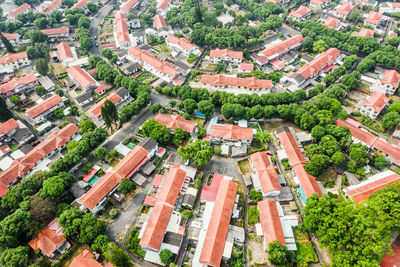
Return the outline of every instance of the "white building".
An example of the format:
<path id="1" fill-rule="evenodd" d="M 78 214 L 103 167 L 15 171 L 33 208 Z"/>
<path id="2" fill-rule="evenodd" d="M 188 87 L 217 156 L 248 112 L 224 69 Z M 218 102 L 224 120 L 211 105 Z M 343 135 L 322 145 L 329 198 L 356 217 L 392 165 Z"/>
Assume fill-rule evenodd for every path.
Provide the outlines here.
<path id="1" fill-rule="evenodd" d="M 389 101 L 390 99 L 386 97 L 384 93 L 378 93 L 374 92 L 364 101 L 363 105 L 360 110 L 361 113 L 371 118 L 372 119 L 376 119 L 378 115 L 386 109 L 389 105 Z"/>

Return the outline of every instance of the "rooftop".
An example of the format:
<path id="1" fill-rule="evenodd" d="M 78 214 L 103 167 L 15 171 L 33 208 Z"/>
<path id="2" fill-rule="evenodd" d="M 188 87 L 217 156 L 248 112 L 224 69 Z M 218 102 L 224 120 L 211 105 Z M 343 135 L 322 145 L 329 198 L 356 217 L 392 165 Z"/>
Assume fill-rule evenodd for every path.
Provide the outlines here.
<path id="1" fill-rule="evenodd" d="M 376 112 L 380 113 L 385 106 L 385 105 L 389 103 L 390 99 L 387 97 L 386 97 L 384 93 L 381 93 L 373 92 L 363 103 L 364 106 L 369 106 L 375 110 Z"/>
<path id="2" fill-rule="evenodd" d="M 267 154 L 264 152 L 258 152 L 250 155 L 250 159 L 258 175 L 263 193 L 266 194 L 273 191 L 282 191 L 278 181 L 278 175 L 276 170 L 273 164 L 269 160 Z"/>
<path id="3" fill-rule="evenodd" d="M 287 53 L 290 48 L 297 45 L 302 43 L 304 39 L 303 38 L 301 34 L 289 38 L 283 41 L 276 43 L 273 45 L 268 47 L 264 50 L 261 52 L 265 57 L 269 58 L 273 57 L 277 55 L 281 55 Z"/>
<path id="4" fill-rule="evenodd" d="M 311 12 L 311 9 L 305 6 L 301 5 L 300 5 L 298 9 L 294 11 L 292 11 L 288 14 L 296 18 L 301 18 L 307 14 Z"/>
<path id="5" fill-rule="evenodd" d="M 8 53 L 2 57 L 0 57 L 0 64 L 7 64 L 23 59 L 27 59 L 28 57 L 26 52 L 24 50 L 23 52 L 15 53 Z"/>
<path id="6" fill-rule="evenodd" d="M 37 81 L 38 80 L 35 74 L 33 74 L 29 75 L 20 77 L 15 77 L 10 81 L 2 85 L 0 85 L 0 92 L 4 94 L 5 94 L 8 92 L 13 90 L 19 86 L 24 85 L 26 85 Z"/>
<path id="7" fill-rule="evenodd" d="M 26 111 L 26 114 L 32 119 L 36 118 L 36 117 L 55 106 L 62 102 L 62 98 L 58 95 L 56 94 L 54 95 Z"/>
<path id="8" fill-rule="evenodd" d="M 59 245 L 63 244 L 67 240 L 63 237 L 62 232 L 62 228 L 58 226 L 58 225 L 55 218 L 53 221 L 49 223 L 47 227 L 41 230 L 38 234 L 35 239 L 34 239 L 29 242 L 29 246 L 31 246 L 33 250 L 37 250 L 40 249 L 46 256 L 50 257 Z"/>
<path id="9" fill-rule="evenodd" d="M 315 75 L 324 67 L 329 64 L 333 63 L 340 54 L 340 51 L 336 48 L 329 48 L 329 49 L 320 54 L 310 62 L 306 64 L 297 71 L 296 73 L 302 75 L 304 79 L 307 79 Z"/>
<path id="10" fill-rule="evenodd" d="M 259 218 L 260 218 L 264 241 L 264 247 L 268 247 L 269 243 L 276 240 L 281 244 L 286 244 L 284 235 L 276 202 L 273 200 L 265 199 L 257 203 L 259 212 Z"/>
<path id="11" fill-rule="evenodd" d="M 216 58 L 227 57 L 235 59 L 243 59 L 243 52 L 241 51 L 233 51 L 229 49 L 214 49 L 210 51 L 210 57 L 212 58 Z"/>
<path id="12" fill-rule="evenodd" d="M 193 121 L 187 120 L 179 115 L 175 115 L 163 114 L 160 113 L 156 115 L 155 119 L 156 121 L 170 129 L 175 129 L 173 128 L 177 127 L 189 133 L 192 133 L 197 125 L 197 123 Z"/>
<path id="13" fill-rule="evenodd" d="M 101 108 L 105 105 L 105 101 L 108 100 L 109 100 L 115 104 L 116 104 L 123 99 L 116 93 L 113 93 L 108 96 L 93 106 L 87 111 L 88 113 L 93 115 L 94 117 L 99 118 L 101 115 Z"/>
<path id="14" fill-rule="evenodd" d="M 201 78 L 200 83 L 207 84 L 214 86 L 224 86 L 241 87 L 249 89 L 255 89 L 259 90 L 264 89 L 271 89 L 272 87 L 272 81 L 270 80 L 262 80 L 255 77 L 241 78 L 234 77 L 220 74 L 216 75 L 202 75 Z"/>
<path id="15" fill-rule="evenodd" d="M 72 66 L 67 69 L 68 74 L 83 88 L 85 88 L 90 85 L 92 84 L 96 84 L 97 83 L 95 79 L 92 77 L 84 70 L 78 66 Z"/>

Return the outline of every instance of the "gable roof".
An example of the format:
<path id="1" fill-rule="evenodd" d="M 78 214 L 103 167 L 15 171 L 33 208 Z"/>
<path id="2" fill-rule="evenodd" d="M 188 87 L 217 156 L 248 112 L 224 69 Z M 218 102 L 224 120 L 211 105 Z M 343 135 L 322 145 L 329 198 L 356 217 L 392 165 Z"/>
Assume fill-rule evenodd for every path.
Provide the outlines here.
<path id="1" fill-rule="evenodd" d="M 69 28 L 67 27 L 60 27 L 58 28 L 53 28 L 40 30 L 43 34 L 50 35 L 67 34 L 69 34 Z"/>
<path id="2" fill-rule="evenodd" d="M 336 48 L 329 48 L 329 49 L 325 51 L 319 55 L 310 62 L 306 64 L 297 71 L 296 73 L 302 75 L 304 79 L 307 79 L 315 75 L 324 67 L 329 64 L 333 63 L 338 56 L 340 55 L 340 51 Z"/>
<path id="3" fill-rule="evenodd" d="M 16 18 L 17 15 L 24 12 L 32 7 L 31 6 L 31 5 L 27 3 L 25 3 L 21 5 L 8 14 L 7 17 Z"/>
<path id="4" fill-rule="evenodd" d="M 232 59 L 243 59 L 243 52 L 241 51 L 233 51 L 229 49 L 214 49 L 210 51 L 210 56 L 211 58 L 215 58 L 228 57 Z"/>
<path id="5" fill-rule="evenodd" d="M 274 57 L 277 55 L 281 55 L 287 53 L 290 48 L 297 45 L 302 43 L 304 39 L 303 38 L 301 34 L 294 36 L 266 48 L 265 50 L 261 51 L 261 52 L 265 57 L 269 58 Z"/>
<path id="6" fill-rule="evenodd" d="M 361 28 L 359 32 L 359 36 L 362 37 L 372 37 L 374 36 L 374 32 L 376 31 L 366 28 Z"/>
<path id="7" fill-rule="evenodd" d="M 9 82 L 2 85 L 0 85 L 0 92 L 4 94 L 15 89 L 17 87 L 22 85 L 26 85 L 34 82 L 38 80 L 35 74 L 30 74 L 32 75 L 29 75 L 21 77 L 15 77 L 10 81 Z"/>
<path id="8" fill-rule="evenodd" d="M 298 146 L 294 137 L 288 128 L 284 126 L 285 127 L 278 128 L 277 131 L 277 135 L 279 140 L 282 147 L 285 151 L 288 157 L 289 161 L 289 163 L 293 166 L 297 165 L 298 164 L 306 163 L 306 161 L 303 155 Z"/>
<path id="9" fill-rule="evenodd" d="M 156 121 L 170 129 L 175 129 L 173 128 L 177 127 L 189 133 L 192 133 L 197 125 L 197 123 L 186 119 L 178 115 L 174 115 L 164 114 L 158 113 L 155 118 Z"/>
<path id="10" fill-rule="evenodd" d="M 311 196 L 314 193 L 320 196 L 322 196 L 322 191 L 315 178 L 315 177 L 309 174 L 305 171 L 304 166 L 306 164 L 299 164 L 295 166 L 294 165 L 293 170 L 294 172 L 299 181 L 300 184 L 307 198 Z"/>
<path id="11" fill-rule="evenodd" d="M 167 28 L 167 27 L 164 17 L 162 17 L 162 16 L 158 14 L 153 17 L 153 19 L 154 25 L 157 30 L 159 30 L 163 28 Z"/>
<path id="12" fill-rule="evenodd" d="M 220 138 L 226 140 L 233 140 L 238 141 L 243 140 L 247 140 L 251 141 L 253 138 L 253 129 L 249 128 L 244 128 L 234 125 L 225 124 L 223 125 L 214 124 L 211 126 L 211 130 L 209 135 L 212 137 Z"/>
<path id="13" fill-rule="evenodd" d="M 398 88 L 399 85 L 400 75 L 396 70 L 386 70 L 385 69 L 383 78 L 381 79 L 381 83 L 386 84 L 391 84 L 394 88 Z"/>
<path id="14" fill-rule="evenodd" d="M 240 63 L 239 68 L 240 70 L 245 71 L 252 71 L 254 68 L 254 64 L 252 63 Z"/>
<path id="15" fill-rule="evenodd" d="M 196 46 L 190 42 L 187 38 L 182 37 L 180 38 L 174 35 L 170 35 L 166 38 L 166 42 L 168 43 L 172 43 L 177 45 L 182 49 L 188 51 L 194 47 Z"/>
<path id="16" fill-rule="evenodd" d="M 327 0 L 311 0 L 310 3 L 314 3 L 313 4 L 321 6 L 323 3 L 327 2 Z"/>
<path id="17" fill-rule="evenodd" d="M 378 12 L 374 11 L 370 11 L 367 18 L 366 17 L 365 22 L 376 25 L 378 25 L 383 15 L 383 13 Z"/>
<path id="18" fill-rule="evenodd" d="M 47 15 L 48 14 L 52 11 L 57 7 L 61 5 L 62 1 L 63 0 L 53 0 L 47 7 L 43 8 L 41 12 Z"/>
<path id="19" fill-rule="evenodd" d="M 8 40 L 14 40 L 18 38 L 19 34 L 17 33 L 8 33 L 2 32 L 1 34 Z"/>
<path id="20" fill-rule="evenodd" d="M 381 112 L 385 105 L 389 103 L 390 99 L 383 94 L 384 93 L 373 92 L 370 97 L 363 102 L 363 106 L 369 106 L 379 113 Z"/>
<path id="21" fill-rule="evenodd" d="M 273 200 L 265 199 L 257 203 L 259 212 L 259 217 L 260 219 L 264 242 L 265 247 L 268 247 L 269 243 L 275 241 L 275 240 L 284 245 L 286 244 L 283 231 L 277 206 L 276 202 Z"/>
<path id="22" fill-rule="evenodd" d="M 76 3 L 76 4 L 71 7 L 71 9 L 78 8 L 84 8 L 87 4 L 89 1 L 90 0 L 81 0 Z"/>
<path id="23" fill-rule="evenodd" d="M 68 74 L 77 82 L 78 82 L 81 87 L 84 88 L 92 84 L 96 84 L 96 80 L 91 76 L 84 70 L 78 66 L 72 66 L 67 69 Z"/>
<path id="24" fill-rule="evenodd" d="M 168 6 L 170 4 L 171 0 L 162 0 L 158 1 L 158 2 L 156 6 L 157 9 L 165 10 Z"/>
<path id="25" fill-rule="evenodd" d="M 33 107 L 27 110 L 26 113 L 29 117 L 33 119 L 41 114 L 46 111 L 57 105 L 62 102 L 62 98 L 58 95 L 56 94 L 54 95 L 40 103 Z"/>
<path id="26" fill-rule="evenodd" d="M 207 84 L 209 84 L 213 86 L 226 86 L 241 87 L 251 89 L 257 89 L 259 90 L 264 89 L 268 89 L 272 88 L 272 81 L 270 80 L 265 80 L 259 79 L 255 77 L 241 78 L 219 74 L 217 75 L 202 75 L 201 78 L 200 83 Z"/>
<path id="27" fill-rule="evenodd" d="M 8 53 L 2 57 L 0 57 L 0 64 L 7 64 L 23 59 L 27 59 L 28 57 L 26 52 L 24 50 L 23 52 L 15 53 Z"/>
<path id="28" fill-rule="evenodd" d="M 341 15 L 346 16 L 353 10 L 355 6 L 351 4 L 347 3 L 343 3 L 343 4 L 337 7 L 336 12 Z"/>
<path id="29" fill-rule="evenodd" d="M 0 135 L 8 133 L 13 130 L 20 126 L 19 125 L 17 121 L 13 118 L 10 119 L 0 124 Z"/>
<path id="30" fill-rule="evenodd" d="M 137 4 L 139 0 L 127 0 L 129 1 L 125 2 L 126 3 L 122 5 L 121 9 L 126 10 L 124 11 L 129 11 L 131 9 Z"/>
<path id="31" fill-rule="evenodd" d="M 32 248 L 34 250 L 40 249 L 46 256 L 50 257 L 57 247 L 67 241 L 66 240 L 62 234 L 62 228 L 58 226 L 58 225 L 55 218 L 52 222 L 50 222 L 48 226 L 40 231 L 36 238 L 30 241 L 29 244 Z"/>
<path id="32" fill-rule="evenodd" d="M 96 104 L 90 108 L 87 112 L 91 114 L 95 117 L 97 118 L 101 116 L 101 108 L 105 105 L 105 101 L 109 99 L 112 103 L 117 104 L 118 102 L 122 100 L 122 99 L 117 93 L 113 93 L 111 94 Z"/>
<path id="33" fill-rule="evenodd" d="M 264 194 L 274 191 L 282 191 L 278 181 L 278 175 L 276 170 L 273 164 L 269 160 L 267 154 L 264 152 L 258 152 L 250 155 L 250 161 L 252 162 L 253 166 L 256 171 L 258 175 L 263 193 Z"/>
<path id="34" fill-rule="evenodd" d="M 103 267 L 101 264 L 94 259 L 94 255 L 88 250 L 86 249 L 79 254 L 79 255 L 74 258 L 69 266 L 70 267 Z"/>
<path id="35" fill-rule="evenodd" d="M 304 16 L 310 12 L 311 12 L 311 9 L 305 6 L 301 5 L 300 5 L 298 9 L 294 11 L 292 11 L 288 14 L 291 16 L 298 18 L 300 18 Z"/>
<path id="36" fill-rule="evenodd" d="M 69 58 L 73 59 L 73 56 L 72 51 L 70 47 L 69 43 L 65 42 L 61 42 L 57 45 L 57 49 L 58 55 L 60 60 L 63 61 L 67 58 Z"/>
<path id="37" fill-rule="evenodd" d="M 124 42 L 128 42 L 130 43 L 129 31 L 127 21 L 126 14 L 122 12 L 118 12 L 115 16 L 114 20 L 115 32 L 117 40 L 120 43 Z"/>
<path id="38" fill-rule="evenodd" d="M 324 24 L 326 26 L 329 28 L 335 28 L 341 21 L 338 19 L 334 17 L 330 16 L 326 19 L 326 20 Z"/>

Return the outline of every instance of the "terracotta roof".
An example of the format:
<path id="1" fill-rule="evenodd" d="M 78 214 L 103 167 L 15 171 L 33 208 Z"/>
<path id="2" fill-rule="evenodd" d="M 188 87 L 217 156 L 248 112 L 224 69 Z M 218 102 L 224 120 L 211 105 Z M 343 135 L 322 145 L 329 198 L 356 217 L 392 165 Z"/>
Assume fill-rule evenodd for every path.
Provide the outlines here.
<path id="1" fill-rule="evenodd" d="M 158 251 L 161 245 L 171 215 L 176 201 L 179 194 L 184 180 L 187 173 L 180 168 L 172 167 L 168 173 L 162 185 L 160 193 L 157 198 L 155 206 L 151 214 L 146 226 L 139 244 L 143 247 L 150 248 L 154 250 Z"/>
<path id="2" fill-rule="evenodd" d="M 79 200 L 80 203 L 84 205 L 90 210 L 91 210 L 105 197 L 109 194 L 112 189 L 116 187 L 123 178 L 128 176 L 141 162 L 147 158 L 148 151 L 142 147 L 138 145 L 125 156 L 112 170 L 107 172 L 95 183 L 91 189 L 82 196 Z"/>
<path id="3" fill-rule="evenodd" d="M 161 60 L 157 58 L 152 55 L 147 51 L 133 46 L 128 49 L 128 53 L 132 56 L 137 60 L 145 63 L 150 65 L 158 71 L 167 75 L 171 77 L 176 75 L 179 71 L 179 70 L 174 67 L 169 63 Z"/>
<path id="4" fill-rule="evenodd" d="M 310 3 L 312 3 L 316 5 L 320 5 L 319 6 L 328 1 L 326 0 L 311 0 Z"/>
<path id="5" fill-rule="evenodd" d="M 400 3 L 396 2 L 392 2 L 391 4 L 393 8 L 399 8 L 400 7 Z"/>
<path id="6" fill-rule="evenodd" d="M 219 174 L 214 173 L 212 180 L 210 185 L 204 185 L 201 192 L 201 197 L 199 198 L 203 201 L 206 201 L 215 202 L 216 198 L 216 197 L 220 183 L 224 178 L 226 176 Z"/>
<path id="7" fill-rule="evenodd" d="M 182 49 L 188 51 L 194 47 L 196 46 L 190 42 L 187 38 L 182 37 L 180 38 L 174 35 L 170 35 L 166 38 L 166 42 L 169 43 L 171 43 L 179 45 Z"/>
<path id="8" fill-rule="evenodd" d="M 91 84 L 96 84 L 96 81 L 84 70 L 78 66 L 72 66 L 67 69 L 68 74 L 76 81 L 79 83 L 82 88 L 85 88 Z"/>
<path id="9" fill-rule="evenodd" d="M 73 56 L 69 43 L 65 42 L 62 42 L 57 45 L 57 49 L 58 55 L 60 60 L 63 61 L 67 58 L 69 58 L 73 59 Z"/>
<path id="10" fill-rule="evenodd" d="M 71 7 L 71 9 L 78 8 L 84 8 L 87 4 L 89 1 L 90 0 L 81 0 L 76 3 L 76 4 Z"/>
<path id="11" fill-rule="evenodd" d="M 378 25 L 383 15 L 383 13 L 378 12 L 374 11 L 370 11 L 367 18 L 366 17 L 365 22 L 376 25 Z"/>
<path id="12" fill-rule="evenodd" d="M 335 28 L 340 22 L 340 20 L 334 17 L 330 16 L 326 19 L 326 20 L 324 24 L 326 26 L 329 28 Z"/>
<path id="13" fill-rule="evenodd" d="M 50 154 L 53 151 L 60 148 L 65 144 L 70 141 L 72 136 L 77 133 L 79 132 L 79 127 L 72 123 L 70 123 L 57 132 L 53 132 L 45 141 L 39 144 L 36 148 L 42 152 L 46 155 Z"/>
<path id="14" fill-rule="evenodd" d="M 262 80 L 255 77 L 241 78 L 240 78 L 219 74 L 217 75 L 202 75 L 200 82 L 200 83 L 207 84 L 214 86 L 226 86 L 241 87 L 251 89 L 257 89 L 259 90 L 264 89 L 268 89 L 272 88 L 272 81 L 270 80 Z"/>
<path id="15" fill-rule="evenodd" d="M 105 101 L 108 100 L 109 100 L 115 104 L 116 104 L 123 99 L 116 93 L 113 93 L 111 94 L 96 104 L 90 108 L 87 112 L 90 113 L 97 118 L 101 116 L 101 108 L 105 105 Z"/>
<path id="16" fill-rule="evenodd" d="M 311 12 L 311 9 L 305 6 L 301 5 L 296 11 L 292 11 L 288 14 L 291 16 L 298 18 L 300 18 L 304 16 L 308 13 Z"/>
<path id="17" fill-rule="evenodd" d="M 35 74 L 30 74 L 32 75 L 29 75 L 21 77 L 16 77 L 7 83 L 0 86 L 0 92 L 4 94 L 15 89 L 17 87 L 21 85 L 26 85 L 37 81 Z"/>
<path id="18" fill-rule="evenodd" d="M 0 57 L 0 64 L 6 64 L 10 63 L 23 59 L 27 59 L 28 57 L 26 52 L 24 50 L 23 52 L 15 53 L 8 53 L 2 57 Z"/>
<path id="19" fill-rule="evenodd" d="M 58 94 L 54 95 L 37 105 L 27 110 L 26 113 L 32 119 L 38 116 L 44 112 L 57 105 L 62 102 L 62 99 Z"/>
<path id="20" fill-rule="evenodd" d="M 10 147 L 6 144 L 5 144 L 1 146 L 0 149 L 0 154 L 4 155 L 7 154 L 12 151 Z"/>
<path id="21" fill-rule="evenodd" d="M 31 5 L 27 3 L 25 3 L 19 6 L 19 7 L 15 9 L 7 15 L 7 17 L 16 18 L 17 15 L 24 12 L 32 7 L 31 6 Z"/>
<path id="22" fill-rule="evenodd" d="M 353 199 L 355 203 L 359 203 L 367 199 L 371 194 L 384 187 L 390 184 L 400 181 L 400 175 L 390 170 L 388 170 L 377 174 L 364 181 L 359 184 L 350 186 L 342 190 Z"/>
<path id="23" fill-rule="evenodd" d="M 134 7 L 138 1 L 139 0 L 129 0 L 124 4 L 122 5 L 121 9 L 123 9 L 127 11 L 128 11 Z"/>
<path id="24" fill-rule="evenodd" d="M 380 151 L 391 157 L 395 162 L 400 163 L 400 151 L 399 147 L 392 145 L 386 141 L 379 138 L 377 138 L 373 144 L 373 147 L 379 151 Z"/>
<path id="25" fill-rule="evenodd" d="M 157 9 L 165 10 L 168 6 L 170 4 L 171 0 L 162 0 L 158 1 L 158 2 L 156 6 Z"/>
<path id="26" fill-rule="evenodd" d="M 120 43 L 124 42 L 128 42 L 130 43 L 129 31 L 127 21 L 126 14 L 122 12 L 118 12 L 115 16 L 114 20 L 114 24 L 115 28 L 117 41 Z"/>
<path id="27" fill-rule="evenodd" d="M 353 125 L 349 122 L 346 119 L 345 121 L 338 119 L 336 122 L 336 126 L 343 126 L 349 128 L 350 131 L 352 136 L 353 137 L 362 142 L 368 146 L 372 146 L 372 145 L 375 141 L 377 138 L 377 137 L 368 132 L 357 127 Z"/>
<path id="28" fill-rule="evenodd" d="M 306 64 L 302 67 L 295 73 L 297 73 L 301 75 L 306 79 L 315 75 L 324 67 L 329 64 L 333 63 L 338 56 L 340 55 L 340 51 L 336 48 L 329 48 L 329 49 L 319 55 L 310 62 Z"/>
<path id="29" fill-rule="evenodd" d="M 298 44 L 301 44 L 304 40 L 301 34 L 292 37 L 280 42 L 268 47 L 264 50 L 261 52 L 265 57 L 270 58 L 273 56 L 277 55 L 281 55 L 287 53 L 290 48 Z"/>
<path id="30" fill-rule="evenodd" d="M 381 83 L 386 84 L 391 84 L 394 88 L 398 88 L 399 86 L 400 74 L 395 70 L 385 70 L 383 78 L 381 79 Z"/>
<path id="31" fill-rule="evenodd" d="M 211 266 L 220 266 L 221 260 L 223 253 L 233 208 L 238 185 L 234 182 L 229 180 L 223 180 L 220 184 L 209 224 L 199 260 L 200 263 Z"/>
<path id="32" fill-rule="evenodd" d="M 88 250 L 86 249 L 74 258 L 69 266 L 70 267 L 103 267 L 100 263 L 95 260 L 94 255 Z"/>
<path id="33" fill-rule="evenodd" d="M 43 253 L 49 257 L 50 257 L 57 247 L 66 241 L 62 234 L 62 228 L 58 226 L 58 225 L 55 218 L 46 228 L 41 230 L 35 239 L 31 240 L 29 244 L 32 248 L 34 250 L 40 249 Z"/>
<path id="34" fill-rule="evenodd" d="M 97 74 L 97 69 L 96 68 L 92 68 L 94 69 L 87 70 L 87 72 L 90 76 L 94 77 L 93 76 Z"/>
<path id="35" fill-rule="evenodd" d="M 365 28 L 361 28 L 359 32 L 359 37 L 373 37 L 374 35 L 374 30 L 369 29 Z"/>
<path id="36" fill-rule="evenodd" d="M 243 59 L 243 52 L 241 51 L 233 51 L 229 49 L 214 49 L 210 51 L 210 56 L 211 58 L 215 58 L 228 57 L 234 59 Z"/>
<path id="37" fill-rule="evenodd" d="M 153 17 L 153 19 L 154 25 L 157 30 L 159 30 L 163 28 L 167 28 L 167 27 L 164 17 L 162 17 L 162 16 L 158 14 Z"/>
<path id="38" fill-rule="evenodd" d="M 306 172 L 304 168 L 304 164 L 299 164 L 295 166 L 294 165 L 293 170 L 298 179 L 301 186 L 307 198 L 311 196 L 314 192 L 315 193 L 320 196 L 322 196 L 322 191 L 315 178 L 311 175 Z"/>
<path id="39" fill-rule="evenodd" d="M 152 184 L 152 186 L 154 186 L 159 187 L 163 179 L 164 175 L 160 174 L 156 174 L 154 177 Z"/>
<path id="40" fill-rule="evenodd" d="M 14 40 L 18 38 L 19 34 L 17 33 L 8 33 L 2 32 L 2 35 L 8 40 Z"/>
<path id="41" fill-rule="evenodd" d="M 243 140 L 247 140 L 251 141 L 253 138 L 253 129 L 249 128 L 244 128 L 234 125 L 230 125 L 226 124 L 222 125 L 215 124 L 211 126 L 211 130 L 209 135 L 212 137 L 220 138 L 226 140 L 233 140 L 238 141 Z"/>
<path id="42" fill-rule="evenodd" d="M 10 119 L 0 124 L 0 135 L 5 134 L 13 130 L 19 126 L 18 122 L 13 118 Z"/>
<path id="43" fill-rule="evenodd" d="M 67 27 L 59 27 L 61 28 L 56 28 L 46 29 L 40 30 L 43 34 L 50 35 L 67 34 L 69 34 L 69 28 Z"/>
<path id="44" fill-rule="evenodd" d="M 278 175 L 274 166 L 269 160 L 267 154 L 264 152 L 258 152 L 250 155 L 250 160 L 254 167 L 254 168 L 258 175 L 263 193 L 266 194 L 273 191 L 282 191 L 278 181 Z"/>
<path id="45" fill-rule="evenodd" d="M 252 71 L 254 68 L 254 64 L 250 63 L 242 63 L 239 65 L 239 69 L 243 71 Z"/>
<path id="46" fill-rule="evenodd" d="M 101 85 L 95 89 L 95 92 L 98 93 L 105 91 L 106 89 L 104 85 Z"/>
<path id="47" fill-rule="evenodd" d="M 165 125 L 167 128 L 172 129 L 176 127 L 177 127 L 189 133 L 192 133 L 197 125 L 197 123 L 186 119 L 178 115 L 158 114 L 157 114 L 155 118 L 155 120 L 161 124 Z"/>
<path id="48" fill-rule="evenodd" d="M 61 5 L 62 1 L 63 0 L 54 0 L 45 8 L 43 8 L 43 10 L 41 12 L 47 15 L 48 14 L 52 11 L 57 7 Z"/>
<path id="49" fill-rule="evenodd" d="M 306 161 L 303 155 L 298 146 L 294 137 L 287 127 L 283 127 L 282 130 L 277 135 L 279 139 L 281 146 L 285 151 L 288 157 L 289 161 L 289 163 L 293 166 L 297 165 L 298 164 L 306 163 Z"/>
<path id="50" fill-rule="evenodd" d="M 363 102 L 363 106 L 369 106 L 379 113 L 381 112 L 385 105 L 389 103 L 390 99 L 385 96 L 385 94 L 376 92 L 373 92 L 370 97 Z"/>
<path id="51" fill-rule="evenodd" d="M 277 206 L 276 202 L 273 200 L 265 199 L 257 203 L 259 212 L 259 216 L 264 240 L 264 244 L 267 248 L 270 242 L 277 241 L 281 244 L 286 244 L 283 231 Z"/>
<path id="52" fill-rule="evenodd" d="M 353 10 L 355 6 L 351 4 L 347 3 L 343 3 L 343 4 L 339 6 L 336 10 L 336 12 L 344 16 L 346 16 Z"/>

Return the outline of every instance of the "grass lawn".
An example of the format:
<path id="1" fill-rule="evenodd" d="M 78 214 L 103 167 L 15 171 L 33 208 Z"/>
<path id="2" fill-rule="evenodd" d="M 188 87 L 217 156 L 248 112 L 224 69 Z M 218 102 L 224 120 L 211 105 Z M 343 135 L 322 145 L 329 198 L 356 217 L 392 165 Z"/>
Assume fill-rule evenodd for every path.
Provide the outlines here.
<path id="1" fill-rule="evenodd" d="M 370 86 L 367 84 L 361 83 L 361 81 L 358 85 L 358 87 L 365 90 L 369 90 Z"/>
<path id="2" fill-rule="evenodd" d="M 238 162 L 240 168 L 243 174 L 249 173 L 250 171 L 250 165 L 248 160 L 245 160 Z"/>
<path id="3" fill-rule="evenodd" d="M 316 254 L 313 246 L 311 242 L 308 241 L 308 235 L 305 233 L 300 232 L 297 228 L 294 230 L 295 240 L 296 238 L 297 252 L 296 250 L 297 257 L 300 262 L 314 263 L 318 262 L 318 258 Z"/>
<path id="4" fill-rule="evenodd" d="M 199 127 L 203 127 L 205 122 L 205 119 L 199 118 L 194 116 L 191 120 L 195 122 L 196 122 Z"/>
<path id="5" fill-rule="evenodd" d="M 258 207 L 256 206 L 249 206 L 247 213 L 248 220 L 248 224 L 250 225 L 254 225 L 254 224 L 258 223 L 258 218 L 259 214 Z"/>
<path id="6" fill-rule="evenodd" d="M 65 68 L 63 67 L 61 63 L 55 63 L 53 64 L 52 65 L 54 74 L 57 76 L 58 76 L 66 72 Z"/>
<path id="7" fill-rule="evenodd" d="M 336 174 L 337 176 L 336 172 L 331 168 L 327 168 L 329 169 L 326 169 L 324 173 L 318 177 L 318 180 L 322 182 L 331 182 L 336 180 Z"/>

